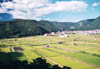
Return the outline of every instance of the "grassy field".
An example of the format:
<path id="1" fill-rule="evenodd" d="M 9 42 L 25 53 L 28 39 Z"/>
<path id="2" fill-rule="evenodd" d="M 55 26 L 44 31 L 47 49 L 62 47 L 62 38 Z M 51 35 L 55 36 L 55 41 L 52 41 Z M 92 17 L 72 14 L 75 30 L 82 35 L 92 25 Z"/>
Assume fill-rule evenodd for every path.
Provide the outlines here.
<path id="1" fill-rule="evenodd" d="M 72 68 L 73 69 L 100 69 L 100 34 L 92 35 L 87 35 L 73 34 L 69 34 L 69 37 L 64 37 L 64 38 L 57 36 L 38 36 L 28 37 L 18 38 L 14 38 L 4 39 L 0 40 L 0 60 L 1 60 L 5 62 L 7 62 L 13 59 L 14 60 L 18 59 L 19 60 L 23 61 L 24 60 L 29 60 L 27 61 L 32 62 L 32 60 L 37 58 L 40 57 L 47 59 L 48 62 L 52 64 L 58 64 L 60 66 L 68 66 Z M 20 47 L 25 50 L 22 51 L 16 52 L 15 53 L 14 47 Z M 48 46 L 49 44 L 49 48 Z"/>

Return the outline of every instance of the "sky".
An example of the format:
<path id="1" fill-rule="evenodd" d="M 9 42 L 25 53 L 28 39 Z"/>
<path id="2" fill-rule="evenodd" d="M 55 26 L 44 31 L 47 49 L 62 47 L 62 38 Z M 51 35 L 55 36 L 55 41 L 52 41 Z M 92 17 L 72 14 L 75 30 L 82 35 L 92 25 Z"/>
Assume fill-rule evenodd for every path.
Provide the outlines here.
<path id="1" fill-rule="evenodd" d="M 6 20 L 19 19 L 23 19 L 38 20 L 47 20 L 51 21 L 66 22 L 77 22 L 81 20 L 90 19 L 96 18 L 100 16 L 100 0 L 0 0 L 0 20 Z"/>

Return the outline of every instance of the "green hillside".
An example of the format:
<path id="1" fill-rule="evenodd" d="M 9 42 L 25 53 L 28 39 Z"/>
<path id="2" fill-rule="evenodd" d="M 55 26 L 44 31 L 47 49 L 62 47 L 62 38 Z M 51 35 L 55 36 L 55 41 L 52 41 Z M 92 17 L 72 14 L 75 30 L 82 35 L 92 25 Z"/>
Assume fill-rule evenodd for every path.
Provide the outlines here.
<path id="1" fill-rule="evenodd" d="M 54 22 L 42 20 L 41 21 L 31 20 L 26 20 L 18 19 L 10 21 L 0 22 L 0 38 L 4 38 L 17 37 L 34 36 L 32 35 L 43 35 L 45 33 L 55 32 L 65 30 L 87 30 L 100 29 L 100 17 L 99 17 L 95 19 L 91 19 L 83 20 L 81 21 L 76 23 L 72 22 Z"/>
<path id="2" fill-rule="evenodd" d="M 26 36 L 39 35 L 43 35 L 45 33 L 56 32 L 60 30 L 62 30 L 66 28 L 66 30 L 68 26 L 67 25 L 66 23 L 64 27 L 64 23 L 53 22 L 47 21 L 45 21 L 41 20 L 43 21 L 30 20 L 26 20 L 16 19 L 17 20 L 2 22 L 0 22 L 0 38 L 4 38 L 7 37 L 7 38 L 12 37 L 22 37 Z"/>

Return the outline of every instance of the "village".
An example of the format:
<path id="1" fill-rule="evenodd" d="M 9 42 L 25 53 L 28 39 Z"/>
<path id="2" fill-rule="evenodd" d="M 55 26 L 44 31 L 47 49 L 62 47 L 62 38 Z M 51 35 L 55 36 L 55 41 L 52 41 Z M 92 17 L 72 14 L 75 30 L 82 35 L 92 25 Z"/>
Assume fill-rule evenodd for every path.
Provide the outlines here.
<path id="1" fill-rule="evenodd" d="M 65 37 L 69 37 L 69 34 L 83 34 L 81 35 L 86 34 L 90 34 L 91 35 L 96 34 L 100 34 L 100 30 L 96 29 L 97 30 L 91 30 L 79 31 L 61 31 L 49 33 L 45 33 L 44 36 L 54 36 Z"/>

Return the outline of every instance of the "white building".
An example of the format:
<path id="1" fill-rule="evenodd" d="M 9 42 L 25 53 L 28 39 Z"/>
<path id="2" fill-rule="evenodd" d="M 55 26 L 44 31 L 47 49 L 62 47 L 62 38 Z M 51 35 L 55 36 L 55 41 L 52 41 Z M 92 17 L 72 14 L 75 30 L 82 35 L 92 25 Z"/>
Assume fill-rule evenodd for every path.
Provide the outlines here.
<path id="1" fill-rule="evenodd" d="M 68 35 L 66 34 L 60 34 L 59 37 L 68 37 Z"/>

